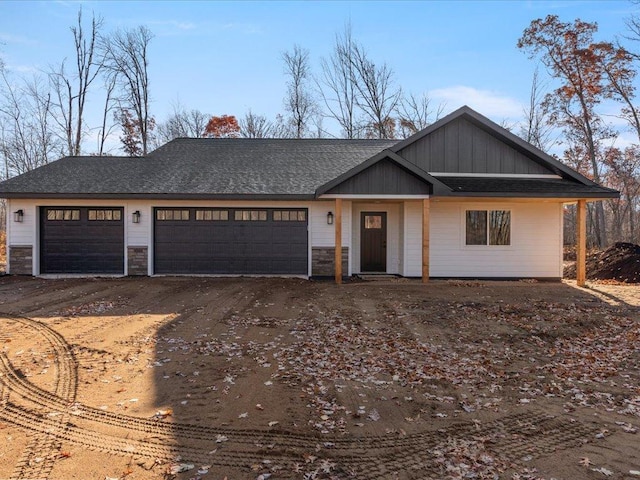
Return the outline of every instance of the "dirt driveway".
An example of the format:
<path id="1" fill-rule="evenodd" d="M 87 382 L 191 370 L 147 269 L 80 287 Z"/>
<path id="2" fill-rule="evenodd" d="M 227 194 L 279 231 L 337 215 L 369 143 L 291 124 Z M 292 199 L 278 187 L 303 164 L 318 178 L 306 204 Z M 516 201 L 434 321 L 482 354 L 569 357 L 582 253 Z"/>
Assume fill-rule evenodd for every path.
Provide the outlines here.
<path id="1" fill-rule="evenodd" d="M 289 279 L 145 278 L 48 280 L 4 276 L 0 286 L 0 479 L 250 479 L 283 478 L 436 479 L 449 478 L 640 479 L 640 287 L 598 284 L 587 290 L 559 283 L 434 281 L 427 286 L 408 280 L 336 284 Z"/>

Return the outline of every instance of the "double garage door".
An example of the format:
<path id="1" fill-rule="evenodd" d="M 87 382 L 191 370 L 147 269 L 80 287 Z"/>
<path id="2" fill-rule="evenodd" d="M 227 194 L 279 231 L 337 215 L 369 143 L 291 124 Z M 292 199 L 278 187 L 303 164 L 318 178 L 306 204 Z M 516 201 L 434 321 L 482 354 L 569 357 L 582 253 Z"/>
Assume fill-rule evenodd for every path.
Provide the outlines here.
<path id="1" fill-rule="evenodd" d="M 308 211 L 304 209 L 156 208 L 154 212 L 154 271 L 158 274 L 293 274 L 306 275 L 308 271 Z M 124 209 L 120 207 L 42 207 L 40 214 L 40 271 L 44 274 L 124 274 Z"/>
<path id="2" fill-rule="evenodd" d="M 306 209 L 263 209 L 257 208 L 245 209 L 223 208 L 155 208 L 154 213 L 154 272 L 160 274 L 293 274 L 306 275 L 308 271 L 308 213 Z"/>

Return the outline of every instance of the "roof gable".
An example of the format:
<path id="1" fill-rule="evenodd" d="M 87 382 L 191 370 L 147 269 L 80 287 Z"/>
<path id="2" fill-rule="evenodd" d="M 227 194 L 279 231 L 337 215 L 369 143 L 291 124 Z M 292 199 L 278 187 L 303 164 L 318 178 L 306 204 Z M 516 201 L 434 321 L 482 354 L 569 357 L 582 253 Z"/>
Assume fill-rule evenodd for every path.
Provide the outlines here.
<path id="1" fill-rule="evenodd" d="M 407 195 L 426 195 L 433 194 L 434 190 L 440 192 L 452 190 L 439 181 L 393 152 L 387 149 L 322 186 L 316 192 L 316 196 L 327 194 Z"/>
<path id="2" fill-rule="evenodd" d="M 591 185 L 591 181 L 556 160 L 468 107 L 464 106 L 418 133 L 390 148 L 410 162 L 431 173 L 466 174 L 557 175 Z"/>

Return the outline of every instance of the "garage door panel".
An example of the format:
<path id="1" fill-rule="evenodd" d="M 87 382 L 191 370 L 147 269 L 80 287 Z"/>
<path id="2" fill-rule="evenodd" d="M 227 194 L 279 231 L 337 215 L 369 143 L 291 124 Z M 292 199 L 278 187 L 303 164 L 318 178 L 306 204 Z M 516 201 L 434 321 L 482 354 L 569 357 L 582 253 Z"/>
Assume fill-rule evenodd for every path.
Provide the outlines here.
<path id="1" fill-rule="evenodd" d="M 295 210 L 295 215 L 300 215 L 301 221 L 274 221 L 276 209 L 179 209 L 188 212 L 188 220 L 174 221 L 176 213 L 169 213 L 172 208 L 157 208 L 155 215 L 155 272 L 167 274 L 186 274 L 190 273 L 213 274 L 307 274 L 308 239 L 306 209 Z M 181 213 L 179 218 L 184 218 L 187 214 Z"/>
<path id="2" fill-rule="evenodd" d="M 124 230 L 123 211 L 121 207 L 96 208 L 82 207 L 41 207 L 40 252 L 41 273 L 120 274 L 124 273 Z M 102 219 L 109 216 L 110 220 L 89 220 L 90 212 L 94 212 L 93 217 L 98 210 Z"/>

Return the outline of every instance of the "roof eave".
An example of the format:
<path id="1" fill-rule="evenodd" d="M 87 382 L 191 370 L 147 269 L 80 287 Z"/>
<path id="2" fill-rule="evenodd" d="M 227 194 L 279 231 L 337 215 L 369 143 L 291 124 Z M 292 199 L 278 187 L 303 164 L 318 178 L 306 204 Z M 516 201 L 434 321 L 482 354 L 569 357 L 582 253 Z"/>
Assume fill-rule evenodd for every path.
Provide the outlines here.
<path id="1" fill-rule="evenodd" d="M 555 192 L 545 192 L 543 193 L 535 192 L 479 192 L 458 191 L 447 194 L 438 196 L 453 198 L 457 197 L 464 198 L 468 197 L 479 198 L 565 198 L 569 200 L 589 199 L 592 200 L 603 200 L 619 198 L 619 192 L 596 192 L 576 194 L 577 193 Z"/>
<path id="2" fill-rule="evenodd" d="M 315 194 L 237 194 L 195 193 L 191 194 L 179 193 L 38 193 L 32 192 L 28 193 L 20 192 L 7 193 L 0 192 L 0 198 L 15 199 L 86 199 L 90 200 L 103 199 L 168 200 L 238 200 L 242 201 L 259 200 L 278 200 L 282 201 L 299 200 L 311 200 L 315 198 Z"/>

